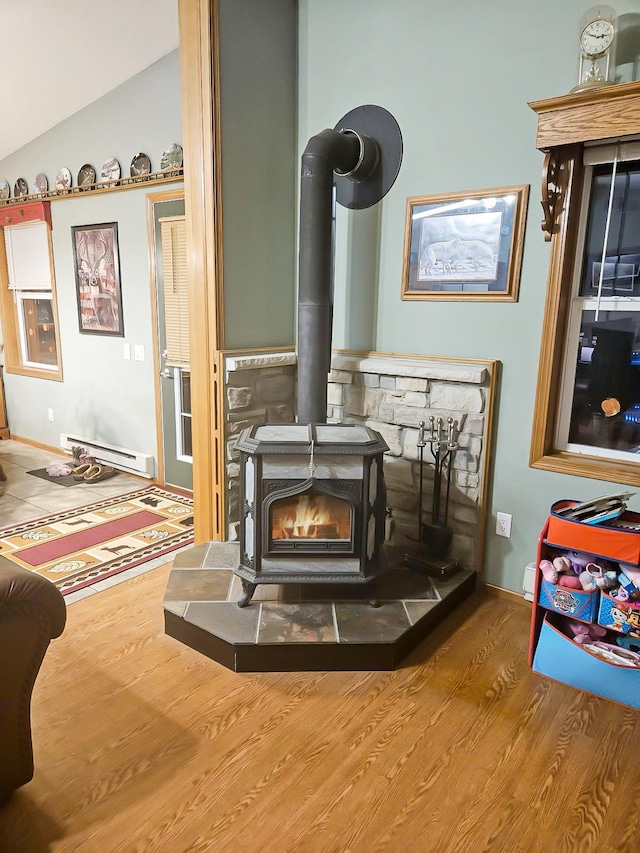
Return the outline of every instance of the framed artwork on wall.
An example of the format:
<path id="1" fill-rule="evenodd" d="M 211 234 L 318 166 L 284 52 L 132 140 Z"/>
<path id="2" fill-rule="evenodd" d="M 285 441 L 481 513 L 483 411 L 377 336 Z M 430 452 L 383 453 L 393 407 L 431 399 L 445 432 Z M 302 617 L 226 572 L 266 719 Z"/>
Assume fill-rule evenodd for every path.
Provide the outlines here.
<path id="1" fill-rule="evenodd" d="M 514 186 L 407 198 L 402 285 L 402 300 L 424 300 L 517 301 L 520 275 L 529 185 Z"/>
<path id="2" fill-rule="evenodd" d="M 97 334 L 124 337 L 117 229 L 117 222 L 91 225 L 72 226 L 72 240 L 79 322 L 79 331 L 83 334 Z"/>

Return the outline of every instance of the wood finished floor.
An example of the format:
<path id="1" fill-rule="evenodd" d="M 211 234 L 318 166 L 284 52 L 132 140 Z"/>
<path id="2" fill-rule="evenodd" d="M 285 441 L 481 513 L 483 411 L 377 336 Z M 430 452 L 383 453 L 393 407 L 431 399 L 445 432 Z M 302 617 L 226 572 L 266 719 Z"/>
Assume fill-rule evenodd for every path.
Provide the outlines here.
<path id="1" fill-rule="evenodd" d="M 637 851 L 640 834 L 639 713 L 533 675 L 527 667 L 528 607 L 480 594 L 467 602 L 412 653 L 403 669 L 390 673 L 346 673 L 234 674 L 163 634 L 161 602 L 169 569 L 163 567 L 70 606 L 66 633 L 51 646 L 34 692 L 33 718 L 36 777 L 0 810 L 0 850 L 4 853 L 151 851 L 158 853 L 213 851 L 217 853 L 326 853 L 530 851 Z"/>

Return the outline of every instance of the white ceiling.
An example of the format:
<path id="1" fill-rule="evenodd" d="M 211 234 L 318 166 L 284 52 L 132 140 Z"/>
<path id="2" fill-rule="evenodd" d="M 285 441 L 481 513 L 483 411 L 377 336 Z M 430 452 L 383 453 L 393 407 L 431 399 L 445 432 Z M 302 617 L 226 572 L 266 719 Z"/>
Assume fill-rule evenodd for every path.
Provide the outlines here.
<path id="1" fill-rule="evenodd" d="M 0 31 L 3 35 L 0 53 L 0 108 L 4 117 L 0 129 L 0 160 L 178 47 L 177 0 L 0 0 Z"/>

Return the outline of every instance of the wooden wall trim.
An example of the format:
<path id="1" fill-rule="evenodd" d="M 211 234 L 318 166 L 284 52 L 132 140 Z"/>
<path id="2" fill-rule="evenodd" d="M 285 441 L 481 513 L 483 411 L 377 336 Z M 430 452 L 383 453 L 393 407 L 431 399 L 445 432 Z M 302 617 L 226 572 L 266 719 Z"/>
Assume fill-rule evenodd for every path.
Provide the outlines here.
<path id="1" fill-rule="evenodd" d="M 191 317 L 191 366 L 195 540 L 196 544 L 220 537 L 222 528 L 216 498 L 222 485 L 218 480 L 219 466 L 215 459 L 215 444 L 221 442 L 220 425 L 216 416 L 217 401 L 215 392 L 217 352 L 224 347 L 221 209 L 220 169 L 213 169 L 220 162 L 220 86 L 218 62 L 218 0 L 178 0 L 183 131 L 185 202 Z"/>
<path id="2" fill-rule="evenodd" d="M 607 86 L 595 90 L 532 102 L 528 104 L 538 115 L 536 146 L 543 151 L 555 146 L 615 137 L 619 135 L 627 136 L 640 133 L 640 81 Z"/>
<path id="3" fill-rule="evenodd" d="M 582 146 L 574 146 L 563 153 L 560 171 L 560 190 L 562 198 L 562 211 L 552 235 L 550 259 L 541 342 L 536 396 L 534 409 L 530 455 L 530 466 L 537 467 L 544 456 L 553 452 L 560 380 L 566 333 L 566 322 L 571 294 L 571 281 L 579 214 L 582 176 Z"/>

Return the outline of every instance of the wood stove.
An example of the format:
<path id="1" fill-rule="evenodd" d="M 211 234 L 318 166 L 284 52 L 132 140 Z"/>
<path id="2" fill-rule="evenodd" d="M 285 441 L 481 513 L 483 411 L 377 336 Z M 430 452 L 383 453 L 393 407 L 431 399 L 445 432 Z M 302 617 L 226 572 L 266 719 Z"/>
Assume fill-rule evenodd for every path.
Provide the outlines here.
<path id="1" fill-rule="evenodd" d="M 402 159 L 402 135 L 395 119 L 381 107 L 369 105 L 356 108 L 343 117 L 334 129 L 326 129 L 310 139 L 302 156 L 300 191 L 300 245 L 298 299 L 298 363 L 297 424 L 251 426 L 241 434 L 236 446 L 240 452 L 241 472 L 240 566 L 235 570 L 244 585 L 240 606 L 248 604 L 258 583 L 315 582 L 362 583 L 375 575 L 384 534 L 386 509 L 382 454 L 389 448 L 379 434 L 364 426 L 353 424 L 327 424 L 327 383 L 331 352 L 333 272 L 333 198 L 350 209 L 364 209 L 380 201 L 395 182 Z"/>
<path id="2" fill-rule="evenodd" d="M 240 606 L 248 604 L 258 583 L 363 583 L 373 578 L 379 566 L 380 549 L 384 539 L 386 505 L 382 454 L 389 448 L 379 434 L 365 426 L 344 424 L 273 424 L 250 427 L 242 432 L 237 444 L 240 455 L 241 514 L 240 533 L 240 564 L 236 571 L 244 586 Z"/>

